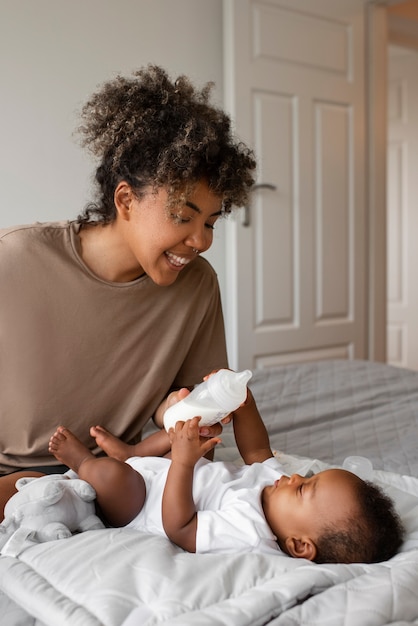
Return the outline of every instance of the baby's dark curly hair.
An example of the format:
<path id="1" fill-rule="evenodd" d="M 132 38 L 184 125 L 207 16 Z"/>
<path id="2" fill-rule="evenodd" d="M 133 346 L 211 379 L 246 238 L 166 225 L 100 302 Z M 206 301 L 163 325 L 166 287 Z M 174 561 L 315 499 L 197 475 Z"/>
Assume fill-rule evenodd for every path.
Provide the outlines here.
<path id="1" fill-rule="evenodd" d="M 144 187 L 151 185 L 155 191 L 164 186 L 168 192 L 170 205 L 182 201 L 199 180 L 205 180 L 213 193 L 222 197 L 224 212 L 230 212 L 232 205 L 241 206 L 247 202 L 249 191 L 254 182 L 253 174 L 256 166 L 253 152 L 232 136 L 231 120 L 225 112 L 208 102 L 213 83 L 207 83 L 203 89 L 197 90 L 186 76 L 180 76 L 173 82 L 162 67 L 150 65 L 134 72 L 131 78 L 119 76 L 103 85 L 84 105 L 81 112 L 82 125 L 78 128 L 82 143 L 100 162 L 95 176 L 99 191 L 97 202 L 87 206 L 78 221 L 112 222 L 115 218 L 114 192 L 119 182 L 126 181 L 140 197 Z"/>
<path id="2" fill-rule="evenodd" d="M 358 504 L 358 512 L 345 521 L 343 528 L 331 524 L 324 528 L 320 538 L 316 543 L 317 555 L 315 559 L 316 563 L 352 563 L 356 562 L 375 563 L 388 560 L 396 554 L 404 539 L 405 530 L 392 501 L 382 490 L 371 482 L 358 479 L 356 486 L 356 492 Z"/>

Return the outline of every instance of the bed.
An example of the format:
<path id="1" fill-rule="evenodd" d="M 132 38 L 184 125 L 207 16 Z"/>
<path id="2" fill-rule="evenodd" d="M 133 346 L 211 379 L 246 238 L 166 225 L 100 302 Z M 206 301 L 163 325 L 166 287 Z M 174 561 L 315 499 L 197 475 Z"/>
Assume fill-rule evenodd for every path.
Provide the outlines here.
<path id="1" fill-rule="evenodd" d="M 324 361 L 254 371 L 250 385 L 269 431 L 273 448 L 289 472 L 297 471 L 303 474 L 332 466 L 340 466 L 348 455 L 363 455 L 373 462 L 373 479 L 394 498 L 407 530 L 406 540 L 399 554 L 388 562 L 376 564 L 320 565 L 283 556 L 247 554 L 221 555 L 198 555 L 185 553 L 165 539 L 125 529 L 92 530 L 76 534 L 66 539 L 32 545 L 16 557 L 0 556 L 0 605 L 2 626 L 152 626 L 156 625 L 277 626 L 307 625 L 318 626 L 406 625 L 418 623 L 418 373 L 368 361 Z M 240 462 L 230 427 L 225 427 L 222 442 L 216 453 L 216 459 Z"/>

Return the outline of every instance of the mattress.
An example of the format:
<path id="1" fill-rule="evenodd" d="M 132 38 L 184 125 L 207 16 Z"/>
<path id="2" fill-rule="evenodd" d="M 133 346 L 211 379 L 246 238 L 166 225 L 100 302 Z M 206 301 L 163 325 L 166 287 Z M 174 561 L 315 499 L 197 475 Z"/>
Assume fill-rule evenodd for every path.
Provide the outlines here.
<path id="1" fill-rule="evenodd" d="M 345 456 L 366 455 L 373 463 L 373 479 L 393 497 L 407 529 L 407 539 L 398 555 L 389 561 L 377 564 L 320 565 L 284 556 L 249 554 L 187 554 L 166 539 L 126 529 L 95 530 L 29 547 L 16 557 L 0 556 L 0 602 L 2 626 L 153 626 L 162 624 L 238 626 L 290 626 L 294 625 L 317 626 L 373 626 L 418 624 L 418 468 L 417 373 L 371 362 L 351 361 L 326 361 L 254 371 L 250 385 L 271 438 L 272 446 L 289 473 L 296 471 L 302 474 L 342 464 Z M 241 462 L 228 425 L 223 432 L 221 446 L 216 449 L 216 458 Z"/>

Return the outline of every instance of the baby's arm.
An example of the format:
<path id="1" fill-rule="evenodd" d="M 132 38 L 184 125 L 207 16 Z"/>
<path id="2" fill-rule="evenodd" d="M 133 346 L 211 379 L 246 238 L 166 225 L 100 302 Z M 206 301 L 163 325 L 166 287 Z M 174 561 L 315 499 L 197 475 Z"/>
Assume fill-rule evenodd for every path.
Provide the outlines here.
<path id="1" fill-rule="evenodd" d="M 171 446 L 168 434 L 165 430 L 160 430 L 160 431 L 153 433 L 136 444 L 131 446 L 133 454 L 130 456 L 165 456 L 170 450 Z"/>
<path id="2" fill-rule="evenodd" d="M 172 541 L 189 552 L 196 552 L 197 515 L 193 498 L 193 477 L 195 464 L 221 441 L 217 438 L 203 439 L 199 438 L 199 416 L 185 422 L 177 422 L 174 429 L 170 429 L 169 433 L 171 442 L 172 458 L 163 494 L 162 505 L 162 519 L 165 532 Z"/>
<path id="3" fill-rule="evenodd" d="M 233 421 L 234 433 L 238 449 L 245 463 L 250 464 L 257 462 L 262 462 L 273 456 L 267 431 L 260 415 L 253 396 L 248 388 L 247 399 L 233 414 Z"/>

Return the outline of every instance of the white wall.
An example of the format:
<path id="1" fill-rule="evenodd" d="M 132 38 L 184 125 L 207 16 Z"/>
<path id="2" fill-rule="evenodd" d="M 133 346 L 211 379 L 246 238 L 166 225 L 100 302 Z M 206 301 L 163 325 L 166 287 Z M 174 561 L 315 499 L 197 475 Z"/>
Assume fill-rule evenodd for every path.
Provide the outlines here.
<path id="1" fill-rule="evenodd" d="M 221 104 L 223 100 L 222 0 L 0 0 L 0 227 L 37 221 L 74 219 L 91 197 L 90 180 L 96 166 L 77 144 L 71 134 L 77 125 L 77 111 L 97 85 L 119 73 L 127 73 L 149 63 L 161 64 L 174 76 L 187 73 L 199 86 L 210 80 L 215 82 L 214 101 Z M 218 272 L 222 286 L 224 269 L 224 243 L 221 227 L 208 256 Z"/>

